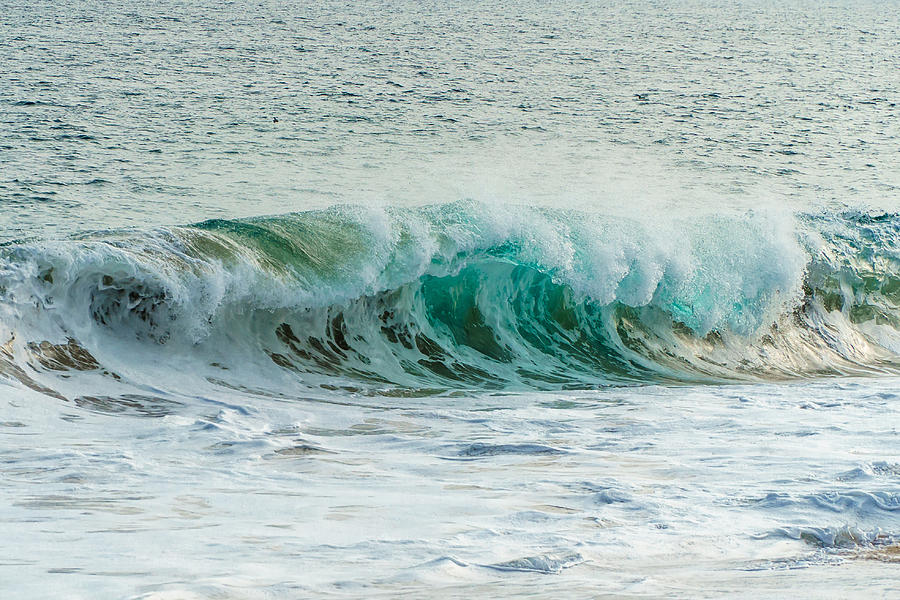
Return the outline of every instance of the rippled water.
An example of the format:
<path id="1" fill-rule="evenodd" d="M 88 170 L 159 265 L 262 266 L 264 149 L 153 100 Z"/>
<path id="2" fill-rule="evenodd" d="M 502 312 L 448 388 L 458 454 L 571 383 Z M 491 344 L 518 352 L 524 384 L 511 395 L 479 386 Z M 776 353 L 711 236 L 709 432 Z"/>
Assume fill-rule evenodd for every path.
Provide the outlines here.
<path id="1" fill-rule="evenodd" d="M 755 2 L 357 3 L 34 3 L 0 0 L 0 502 L 0 593 L 11 598 L 563 597 L 896 596 L 900 533 L 899 376 L 900 354 L 900 18 L 896 2 Z"/>
<path id="2" fill-rule="evenodd" d="M 545 202 L 617 203 L 652 189 L 656 200 L 696 196 L 698 187 L 722 202 L 752 203 L 774 191 L 796 207 L 819 201 L 892 206 L 898 192 L 897 18 L 891 2 L 803 2 L 788 6 L 765 2 L 518 3 L 494 7 L 469 2 L 428 4 L 327 2 L 305 7 L 276 1 L 254 4 L 156 2 L 144 5 L 78 2 L 46 3 L 4 2 L 2 155 L 3 233 L 4 238 L 124 225 L 177 224 L 213 217 L 274 213 L 340 202 L 457 200 L 460 194 Z"/>

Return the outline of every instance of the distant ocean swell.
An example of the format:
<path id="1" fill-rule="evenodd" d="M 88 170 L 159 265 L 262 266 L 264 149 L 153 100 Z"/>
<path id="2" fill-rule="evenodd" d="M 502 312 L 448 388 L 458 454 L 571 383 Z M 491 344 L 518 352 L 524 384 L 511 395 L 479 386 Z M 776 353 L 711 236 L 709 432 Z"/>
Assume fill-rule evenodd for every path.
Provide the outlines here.
<path id="1" fill-rule="evenodd" d="M 260 368 L 282 370 L 301 385 L 373 390 L 556 389 L 656 382 L 711 382 L 897 372 L 900 363 L 900 215 L 855 213 L 795 215 L 792 219 L 750 213 L 667 218 L 633 217 L 462 202 L 414 208 L 368 209 L 353 206 L 245 220 L 212 220 L 189 226 L 155 230 L 98 232 L 63 241 L 17 242 L 0 249 L 0 374 L 46 391 L 46 377 L 65 370 L 133 370 L 126 353 L 103 351 L 108 346 L 158 349 L 160 361 L 209 356 L 208 363 L 260 364 Z"/>

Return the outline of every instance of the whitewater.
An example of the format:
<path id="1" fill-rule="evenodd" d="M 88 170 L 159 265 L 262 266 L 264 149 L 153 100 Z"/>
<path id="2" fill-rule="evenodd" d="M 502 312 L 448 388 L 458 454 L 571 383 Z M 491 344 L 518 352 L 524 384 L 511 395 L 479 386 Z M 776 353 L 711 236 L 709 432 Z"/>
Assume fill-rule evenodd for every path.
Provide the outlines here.
<path id="1" fill-rule="evenodd" d="M 741 2 L 444 4 L 330 2 L 308 7 L 273 0 L 249 7 L 209 2 L 56 6 L 0 0 L 0 326 L 0 596 L 139 599 L 580 597 L 663 598 L 895 597 L 900 591 L 900 160 L 898 19 L 890 4 Z"/>

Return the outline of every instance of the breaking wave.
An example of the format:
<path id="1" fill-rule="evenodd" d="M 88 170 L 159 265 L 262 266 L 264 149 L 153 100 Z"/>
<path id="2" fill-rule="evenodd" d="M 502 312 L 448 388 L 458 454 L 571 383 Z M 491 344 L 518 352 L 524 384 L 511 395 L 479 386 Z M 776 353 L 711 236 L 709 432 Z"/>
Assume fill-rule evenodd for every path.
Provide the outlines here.
<path id="1" fill-rule="evenodd" d="M 646 215 L 626 217 L 582 212 L 462 202 L 426 207 L 369 209 L 355 206 L 239 220 L 212 220 L 188 226 L 148 231 L 97 232 L 66 240 L 12 243 L 0 248 L 0 332 L 4 337 L 1 373 L 45 390 L 42 374 L 68 370 L 135 371 L 119 348 L 124 344 L 159 352 L 162 361 L 201 357 L 214 365 L 247 364 L 280 371 L 304 385 L 376 390 L 431 389 L 559 389 L 656 382 L 709 382 L 895 372 L 900 361 L 900 215 L 856 213 L 779 216 L 749 213 L 680 219 Z"/>

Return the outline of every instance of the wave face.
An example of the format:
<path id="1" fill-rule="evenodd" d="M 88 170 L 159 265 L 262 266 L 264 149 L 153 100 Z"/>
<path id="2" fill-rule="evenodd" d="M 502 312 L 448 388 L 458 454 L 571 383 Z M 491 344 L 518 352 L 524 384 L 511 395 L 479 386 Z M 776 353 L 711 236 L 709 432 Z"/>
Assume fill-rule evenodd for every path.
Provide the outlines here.
<path id="1" fill-rule="evenodd" d="M 691 218 L 627 217 L 560 210 L 489 206 L 471 201 L 436 206 L 371 209 L 343 205 L 326 210 L 238 220 L 212 220 L 189 226 L 143 232 L 100 232 L 62 241 L 10 244 L 0 249 L 0 331 L 4 336 L 4 374 L 36 383 L 29 371 L 129 369 L 123 345 L 173 360 L 198 357 L 219 366 L 251 364 L 278 371 L 306 385 L 378 390 L 475 388 L 490 389 L 557 389 L 654 382 L 692 382 L 894 372 L 900 350 L 900 215 L 859 213 L 771 216 L 749 213 Z"/>

